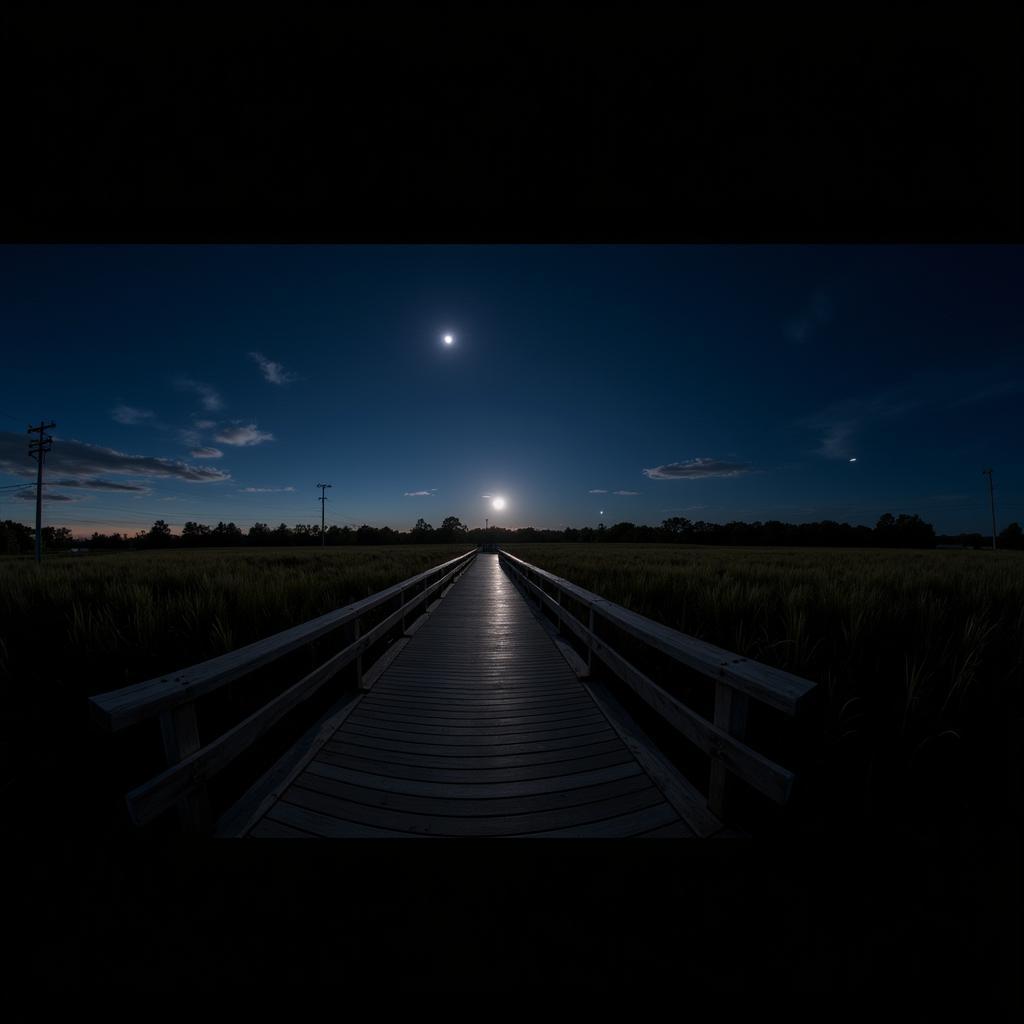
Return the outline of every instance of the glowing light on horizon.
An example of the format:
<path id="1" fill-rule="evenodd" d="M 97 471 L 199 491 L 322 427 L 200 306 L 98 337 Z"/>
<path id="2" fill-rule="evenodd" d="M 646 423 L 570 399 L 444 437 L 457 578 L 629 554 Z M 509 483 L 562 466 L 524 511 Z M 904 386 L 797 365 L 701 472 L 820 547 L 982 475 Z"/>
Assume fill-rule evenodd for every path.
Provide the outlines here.
<path id="1" fill-rule="evenodd" d="M 499 511 L 505 508 L 506 502 L 504 498 L 500 497 L 495 497 L 492 501 L 492 508 Z"/>
<path id="2" fill-rule="evenodd" d="M 454 342 L 454 338 L 451 334 L 446 334 L 443 338 L 445 344 L 450 345 Z"/>

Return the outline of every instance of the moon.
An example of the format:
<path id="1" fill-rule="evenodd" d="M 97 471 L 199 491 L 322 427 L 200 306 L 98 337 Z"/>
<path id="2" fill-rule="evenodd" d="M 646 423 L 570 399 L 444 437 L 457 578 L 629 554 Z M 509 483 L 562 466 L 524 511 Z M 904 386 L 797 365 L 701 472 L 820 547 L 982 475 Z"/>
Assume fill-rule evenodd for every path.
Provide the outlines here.
<path id="1" fill-rule="evenodd" d="M 492 500 L 492 508 L 499 511 L 505 508 L 506 502 L 504 498 L 500 497 L 497 497 Z"/>
<path id="2" fill-rule="evenodd" d="M 443 340 L 446 345 L 451 345 L 454 341 L 454 337 L 450 334 L 443 335 Z"/>

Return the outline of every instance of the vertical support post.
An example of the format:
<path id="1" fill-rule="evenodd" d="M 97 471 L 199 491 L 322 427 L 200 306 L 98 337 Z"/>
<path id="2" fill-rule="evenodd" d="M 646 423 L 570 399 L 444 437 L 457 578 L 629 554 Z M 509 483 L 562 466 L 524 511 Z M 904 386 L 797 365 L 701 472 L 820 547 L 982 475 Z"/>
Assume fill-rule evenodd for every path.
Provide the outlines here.
<path id="1" fill-rule="evenodd" d="M 168 768 L 176 765 L 200 748 L 194 701 L 162 712 L 159 719 L 164 752 Z M 211 825 L 212 817 L 206 784 L 202 784 L 199 789 L 183 798 L 177 805 L 179 821 L 183 831 L 192 834 L 208 832 Z"/>
<path id="2" fill-rule="evenodd" d="M 559 587 L 557 590 L 557 601 L 559 608 L 556 618 L 557 618 L 557 631 L 559 635 L 563 635 L 564 631 L 562 615 L 562 591 Z"/>
<path id="3" fill-rule="evenodd" d="M 714 725 L 739 740 L 745 740 L 749 699 L 747 695 L 736 690 L 724 682 L 716 682 L 714 714 Z M 724 820 L 728 782 L 728 770 L 723 762 L 717 757 L 712 757 L 708 799 L 708 808 L 720 820 Z"/>
<path id="4" fill-rule="evenodd" d="M 587 668 L 588 676 L 591 675 L 593 668 L 593 652 L 592 639 L 594 635 L 595 622 L 593 605 L 588 608 L 588 631 L 590 635 L 587 644 Z"/>
<path id="5" fill-rule="evenodd" d="M 359 690 L 365 689 L 363 678 L 363 662 L 362 653 L 355 659 L 356 673 L 356 683 Z M 351 634 L 352 642 L 356 641 L 360 638 L 361 632 L 361 623 L 359 619 L 355 619 L 351 626 Z"/>

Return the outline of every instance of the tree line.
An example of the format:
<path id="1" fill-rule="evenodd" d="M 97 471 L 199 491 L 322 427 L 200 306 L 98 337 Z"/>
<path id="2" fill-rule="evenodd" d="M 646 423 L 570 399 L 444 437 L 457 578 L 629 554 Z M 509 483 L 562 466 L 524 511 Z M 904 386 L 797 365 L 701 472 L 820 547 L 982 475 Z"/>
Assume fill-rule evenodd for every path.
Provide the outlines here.
<path id="1" fill-rule="evenodd" d="M 448 516 L 437 529 L 421 518 L 409 532 L 364 524 L 357 528 L 332 525 L 321 535 L 320 524 L 270 525 L 257 522 L 245 531 L 232 522 L 210 525 L 189 521 L 177 536 L 163 519 L 135 535 L 94 533 L 88 538 L 75 538 L 67 527 L 43 527 L 43 549 L 57 551 L 79 548 L 114 550 L 248 546 L 312 546 L 324 543 L 329 546 L 422 543 L 517 543 L 556 542 L 617 543 L 677 543 L 723 545 L 931 548 L 938 544 L 978 548 L 990 546 L 992 538 L 976 533 L 937 536 L 932 525 L 915 515 L 885 513 L 873 528 L 830 521 L 795 524 L 772 521 L 712 523 L 677 517 L 664 520 L 660 526 L 638 525 L 630 522 L 560 530 L 525 528 L 514 530 L 497 527 L 468 529 L 457 517 Z M 0 554 L 30 554 L 34 548 L 34 528 L 8 520 L 0 522 Z M 1024 533 L 1016 521 L 999 533 L 998 547 L 1024 551 Z"/>

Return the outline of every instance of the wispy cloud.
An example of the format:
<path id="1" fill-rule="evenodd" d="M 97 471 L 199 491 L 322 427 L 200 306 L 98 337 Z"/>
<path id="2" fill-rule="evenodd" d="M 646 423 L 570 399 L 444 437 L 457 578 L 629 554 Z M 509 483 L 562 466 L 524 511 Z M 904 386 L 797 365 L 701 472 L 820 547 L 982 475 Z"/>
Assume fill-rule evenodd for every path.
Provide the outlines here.
<path id="1" fill-rule="evenodd" d="M 252 446 L 274 440 L 273 434 L 259 430 L 256 425 L 251 423 L 247 425 L 239 425 L 222 428 L 220 432 L 214 436 L 217 441 L 234 446 Z"/>
<path id="2" fill-rule="evenodd" d="M 216 482 L 229 479 L 231 474 L 209 467 L 192 466 L 181 461 L 150 456 L 126 454 L 115 450 L 74 440 L 56 439 L 46 463 L 52 472 L 77 479 L 95 478 L 97 474 L 118 474 L 140 477 L 177 479 L 192 482 Z M 0 433 L 0 471 L 22 476 L 34 476 L 36 471 L 35 463 L 28 457 L 22 435 L 10 433 Z"/>
<path id="3" fill-rule="evenodd" d="M 405 492 L 403 496 L 432 496 L 432 491 L 419 490 L 421 491 Z"/>
<path id="4" fill-rule="evenodd" d="M 201 430 L 213 429 L 216 425 L 216 421 L 212 420 L 204 419 L 195 421 L 195 427 Z"/>
<path id="5" fill-rule="evenodd" d="M 223 401 L 220 395 L 212 386 L 186 378 L 180 378 L 177 383 L 180 388 L 191 391 L 199 396 L 205 409 L 213 412 L 223 407 Z"/>
<path id="6" fill-rule="evenodd" d="M 750 471 L 750 466 L 746 464 L 731 463 L 711 458 L 700 457 L 680 462 L 667 464 L 643 470 L 644 475 L 652 479 L 694 479 L 714 476 L 721 477 L 734 477 Z"/>
<path id="7" fill-rule="evenodd" d="M 195 458 L 206 459 L 215 459 L 223 457 L 223 452 L 219 449 L 211 447 L 199 447 L 190 451 L 191 456 Z"/>
<path id="8" fill-rule="evenodd" d="M 806 343 L 824 326 L 832 320 L 833 312 L 833 303 L 829 294 L 822 289 L 818 289 L 811 296 L 798 313 L 785 324 L 784 331 L 789 340 L 798 344 Z"/>
<path id="9" fill-rule="evenodd" d="M 56 492 L 50 492 L 44 491 L 43 499 L 44 503 L 52 502 L 56 501 L 60 502 L 81 501 L 82 496 L 72 496 L 63 494 Z M 15 492 L 13 496 L 19 500 L 30 501 L 36 501 L 36 492 L 34 488 L 30 488 L 25 490 Z"/>
<path id="10" fill-rule="evenodd" d="M 830 459 L 847 459 L 857 454 L 856 446 L 872 429 L 887 425 L 890 421 L 913 413 L 921 415 L 942 409 L 955 409 L 980 401 L 1010 401 L 1015 394 L 1024 391 L 1024 357 L 1014 352 L 1006 352 L 993 367 L 922 370 L 882 392 L 843 399 L 797 421 L 798 426 L 812 431 L 819 437 L 816 453 Z"/>
<path id="11" fill-rule="evenodd" d="M 112 418 L 118 422 L 127 425 L 134 425 L 154 418 L 155 414 L 151 411 L 136 408 L 125 405 L 119 405 L 111 411 Z"/>
<path id="12" fill-rule="evenodd" d="M 285 487 L 248 487 L 240 489 L 240 493 L 265 493 L 288 492 L 295 492 L 295 486 L 287 486 Z"/>
<path id="13" fill-rule="evenodd" d="M 904 390 L 891 392 L 869 397 L 849 399 L 834 404 L 815 415 L 801 421 L 819 434 L 819 443 L 816 453 L 830 459 L 847 460 L 856 453 L 856 441 L 866 430 L 880 423 L 903 415 L 921 407 L 925 401 Z"/>
<path id="14" fill-rule="evenodd" d="M 593 494 L 606 494 L 609 492 L 605 489 L 592 489 L 587 492 Z"/>
<path id="15" fill-rule="evenodd" d="M 143 494 L 150 494 L 150 488 L 138 484 L 126 483 L 119 483 L 98 478 L 66 478 L 50 481 L 56 486 L 103 491 L 128 492 Z"/>
<path id="16" fill-rule="evenodd" d="M 613 492 L 613 494 L 623 496 L 637 496 L 640 492 L 633 491 L 627 490 L 618 490 Z"/>
<path id="17" fill-rule="evenodd" d="M 282 385 L 297 379 L 297 374 L 285 371 L 283 365 L 267 358 L 259 352 L 249 351 L 248 356 L 258 363 L 266 381 L 276 385 Z"/>

